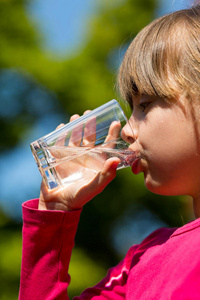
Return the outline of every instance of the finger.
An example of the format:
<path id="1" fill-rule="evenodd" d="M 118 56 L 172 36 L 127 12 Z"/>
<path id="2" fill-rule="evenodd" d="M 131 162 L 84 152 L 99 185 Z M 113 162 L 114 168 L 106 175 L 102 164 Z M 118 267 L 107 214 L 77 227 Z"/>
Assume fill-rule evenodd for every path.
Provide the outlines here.
<path id="1" fill-rule="evenodd" d="M 82 205 L 82 206 L 89 201 L 98 194 L 114 179 L 116 175 L 116 171 L 117 167 L 120 162 L 120 158 L 109 158 L 105 163 L 101 172 L 100 172 L 89 182 L 81 187 L 77 192 L 75 196 L 78 200 L 79 198 Z"/>
<path id="2" fill-rule="evenodd" d="M 102 170 L 101 171 L 101 175 L 104 177 L 109 177 L 111 173 L 112 174 L 116 174 L 116 171 L 118 166 L 121 161 L 120 159 L 116 157 L 111 157 L 113 158 L 110 158 L 106 160 Z"/>
<path id="3" fill-rule="evenodd" d="M 57 147 L 65 146 L 65 140 L 68 134 L 68 132 L 66 132 L 58 138 L 55 144 L 56 148 Z M 63 156 L 61 149 L 57 151 L 58 150 L 54 149 L 53 154 L 54 157 L 59 158 L 63 157 Z M 78 114 L 75 114 L 71 116 L 70 121 L 71 122 L 76 119 L 80 117 L 79 116 Z M 62 128 L 65 124 L 61 123 L 56 129 L 58 129 Z"/>
<path id="4" fill-rule="evenodd" d="M 106 145 L 105 146 L 106 148 L 107 143 L 109 143 L 109 148 L 115 148 L 116 144 L 117 141 L 116 141 L 120 136 L 121 127 L 121 123 L 116 121 L 115 121 L 111 123 L 109 130 L 108 135 L 105 140 Z"/>
<path id="5" fill-rule="evenodd" d="M 90 132 L 91 132 L 90 129 L 90 125 L 92 129 L 93 125 L 93 122 L 91 122 L 91 124 L 89 119 L 86 123 L 84 131 L 84 137 L 82 142 L 82 146 L 87 146 L 91 147 L 89 146 L 93 147 L 94 143 L 92 142 L 95 141 L 95 136 L 97 135 L 95 135 L 93 139 L 92 136 L 90 141 L 90 136 L 91 135 Z M 82 114 L 85 115 L 86 115 L 91 112 L 91 110 L 87 110 Z M 96 125 L 94 131 L 95 132 L 96 130 Z"/>
<path id="6" fill-rule="evenodd" d="M 85 115 L 89 113 L 90 112 L 92 111 L 90 110 L 86 110 L 83 115 Z"/>
<path id="7" fill-rule="evenodd" d="M 83 132 L 83 125 L 81 124 L 79 125 L 75 128 L 73 129 L 71 137 L 69 142 L 69 146 L 80 146 L 81 144 Z M 79 118 L 80 116 L 77 114 L 74 115 L 70 118 L 70 122 L 75 120 Z M 91 111 L 89 110 L 88 110 L 84 112 L 84 115 L 88 114 Z M 82 143 L 82 145 L 88 144 L 86 143 Z"/>
<path id="8" fill-rule="evenodd" d="M 116 171 L 118 166 L 120 162 L 120 159 L 115 157 L 114 157 L 107 160 L 106 161 L 102 170 L 100 173 L 99 180 L 99 189 L 98 193 L 102 192 L 105 187 L 116 177 Z"/>
<path id="9" fill-rule="evenodd" d="M 120 160 L 121 159 L 114 157 L 107 160 L 106 161 L 99 175 L 98 182 L 98 193 L 102 192 L 102 191 L 116 176 L 116 172 L 118 164 L 119 166 Z"/>
<path id="10" fill-rule="evenodd" d="M 80 124 L 81 125 L 77 125 L 72 131 L 72 133 L 69 141 L 68 146 L 72 147 L 75 146 L 80 146 L 82 138 L 82 125 Z M 75 114 L 70 117 L 70 122 L 71 122 L 79 118 L 80 116 L 77 114 Z"/>
<path id="11" fill-rule="evenodd" d="M 64 126 L 66 124 L 62 123 L 56 127 L 56 130 Z"/>
<path id="12" fill-rule="evenodd" d="M 72 130 L 71 136 L 69 142 L 68 146 L 72 147 L 74 146 L 78 147 L 82 144 L 81 143 L 83 132 L 83 125 L 81 124 L 77 124 Z"/>
<path id="13" fill-rule="evenodd" d="M 118 138 L 120 136 L 121 124 L 120 122 L 115 121 L 111 123 L 108 133 L 108 137 L 107 135 L 105 142 L 108 142 L 113 140 L 114 139 Z"/>
<path id="14" fill-rule="evenodd" d="M 66 133 L 62 135 L 56 140 L 55 145 L 57 147 L 64 146 L 65 144 L 65 138 L 67 134 L 68 133 Z M 61 128 L 66 124 L 62 123 L 55 129 L 59 129 Z"/>
<path id="15" fill-rule="evenodd" d="M 89 119 L 86 123 L 84 131 L 84 135 L 82 145 L 84 146 L 93 147 L 95 146 L 96 136 L 96 117 L 92 117 L 94 118 Z"/>
<path id="16" fill-rule="evenodd" d="M 71 122 L 79 118 L 80 116 L 77 114 L 75 114 L 70 117 L 70 122 Z"/>

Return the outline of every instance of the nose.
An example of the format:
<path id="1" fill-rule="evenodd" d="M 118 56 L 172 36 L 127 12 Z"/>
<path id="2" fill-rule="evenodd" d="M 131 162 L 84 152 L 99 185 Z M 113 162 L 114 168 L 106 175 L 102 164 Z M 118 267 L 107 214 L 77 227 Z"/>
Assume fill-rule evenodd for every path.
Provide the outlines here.
<path id="1" fill-rule="evenodd" d="M 129 122 L 122 128 L 121 135 L 122 139 L 126 142 L 130 144 L 134 143 L 137 140 L 138 136 L 137 131 L 135 127 L 133 129 Z"/>

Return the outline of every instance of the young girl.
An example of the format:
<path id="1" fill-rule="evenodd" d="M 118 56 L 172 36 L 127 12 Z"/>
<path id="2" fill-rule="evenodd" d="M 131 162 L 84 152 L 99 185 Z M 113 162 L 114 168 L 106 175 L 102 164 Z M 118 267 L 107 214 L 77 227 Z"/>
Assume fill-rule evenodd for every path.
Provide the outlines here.
<path id="1" fill-rule="evenodd" d="M 125 126 L 122 131 L 123 138 L 129 142 L 132 150 L 136 151 L 137 157 L 132 166 L 132 170 L 135 175 L 143 171 L 146 186 L 151 192 L 165 195 L 190 195 L 193 199 L 196 220 L 178 229 L 161 228 L 150 235 L 139 245 L 132 246 L 123 260 L 116 266 L 109 270 L 106 277 L 94 287 L 86 290 L 76 299 L 113 299 L 117 300 L 126 299 L 164 300 L 171 299 L 177 300 L 184 299 L 200 299 L 200 218 L 200 124 L 199 120 L 200 110 L 200 5 L 193 8 L 176 12 L 157 19 L 141 31 L 128 48 L 119 72 L 119 87 L 123 98 L 127 100 L 132 108 L 132 114 L 129 121 L 133 129 L 133 133 Z M 23 204 L 23 251 L 20 293 L 19 300 L 68 299 L 67 290 L 70 280 L 68 269 L 76 231 L 82 207 L 106 186 L 116 176 L 116 169 L 119 162 L 117 158 L 107 160 L 101 172 L 84 186 L 68 187 L 49 191 L 43 182 L 41 189 L 40 199 L 29 201 Z M 75 115 L 71 120 L 79 117 Z"/>

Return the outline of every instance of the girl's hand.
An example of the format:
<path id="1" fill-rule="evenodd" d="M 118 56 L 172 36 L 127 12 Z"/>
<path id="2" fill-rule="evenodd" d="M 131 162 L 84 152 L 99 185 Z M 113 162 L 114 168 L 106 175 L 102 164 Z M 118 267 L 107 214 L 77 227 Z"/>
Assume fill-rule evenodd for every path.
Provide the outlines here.
<path id="1" fill-rule="evenodd" d="M 113 180 L 116 175 L 116 169 L 121 159 L 113 157 L 106 160 L 102 154 L 96 154 L 92 156 L 86 154 L 84 159 L 80 159 L 75 162 L 72 160 L 57 166 L 57 172 L 62 176 L 66 177 L 68 173 L 78 172 L 80 169 L 83 174 L 83 179 L 71 183 L 65 186 L 56 188 L 52 190 L 49 190 L 44 182 L 42 182 L 38 208 L 41 210 L 57 210 L 70 211 L 82 208 L 85 204 L 102 191 L 107 186 L 109 182 Z M 94 119 L 89 121 L 84 130 L 84 138 L 81 144 L 87 147 L 94 147 L 95 139 L 96 139 L 95 134 L 89 134 L 91 128 L 96 127 L 96 120 Z M 106 142 L 112 141 L 119 137 L 121 126 L 119 122 L 113 122 L 110 127 Z M 82 127 L 80 130 L 76 130 L 72 135 L 70 141 L 70 149 L 76 148 L 80 149 L 81 138 L 77 140 L 77 137 L 82 135 Z M 64 154 L 65 150 L 63 147 L 65 141 L 61 139 L 56 145 L 56 150 L 53 154 L 55 157 L 60 159 Z M 75 115 L 71 117 L 70 121 L 77 119 L 79 115 Z M 61 150 L 59 152 L 59 146 Z M 91 172 L 90 171 L 90 165 L 91 167 Z M 95 172 L 92 170 L 95 169 Z"/>

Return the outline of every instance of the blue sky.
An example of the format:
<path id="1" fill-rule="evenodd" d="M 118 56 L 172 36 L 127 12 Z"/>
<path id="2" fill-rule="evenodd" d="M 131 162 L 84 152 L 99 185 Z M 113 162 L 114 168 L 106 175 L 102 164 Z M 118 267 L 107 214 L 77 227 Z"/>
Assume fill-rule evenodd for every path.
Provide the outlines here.
<path id="1" fill-rule="evenodd" d="M 61 56 L 68 52 L 73 51 L 76 47 L 81 45 L 84 41 L 86 26 L 87 28 L 88 17 L 95 13 L 98 4 L 101 0 L 52 0 L 35 0 L 29 3 L 32 4 L 27 7 L 27 12 L 28 14 L 36 24 L 40 30 L 44 38 L 41 46 L 53 53 Z M 157 15 L 161 15 L 165 13 L 184 8 L 186 7 L 190 0 L 157 0 L 160 2 L 158 12 L 157 10 Z M 107 0 L 113 2 L 116 6 L 125 0 Z"/>
<path id="2" fill-rule="evenodd" d="M 40 30 L 44 38 L 42 47 L 49 50 L 57 55 L 62 55 L 74 49 L 78 46 L 80 46 L 84 39 L 83 38 L 87 25 L 88 17 L 95 12 L 97 4 L 97 0 L 57 0 L 59 1 L 51 0 L 35 0 L 30 2 L 30 4 L 27 8 L 28 14 L 36 24 Z"/>

